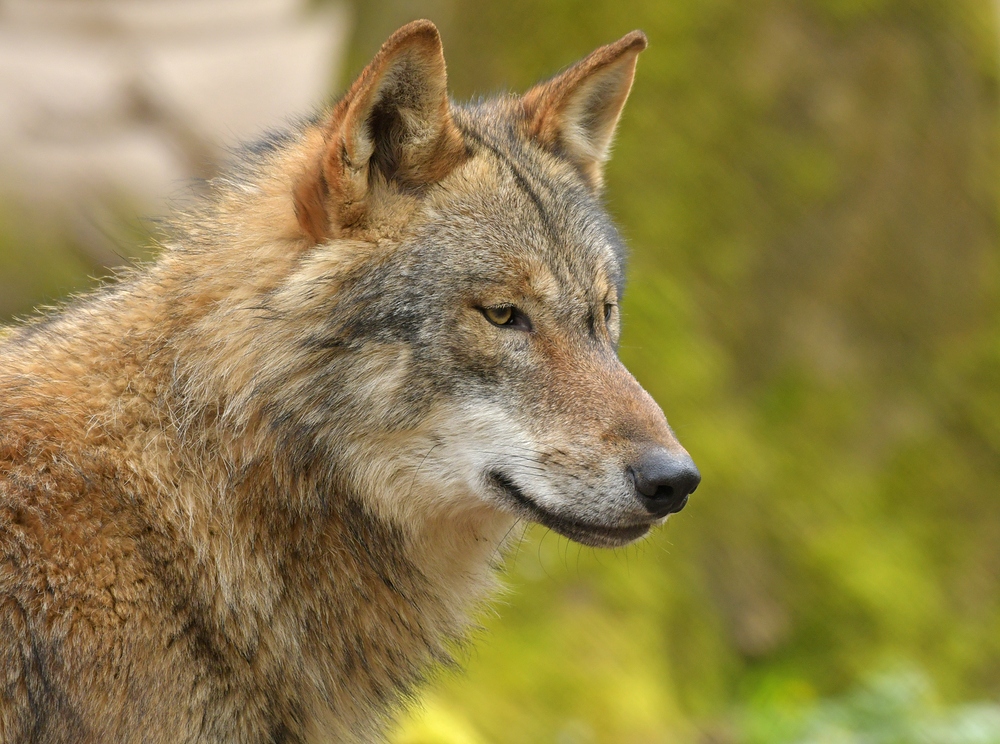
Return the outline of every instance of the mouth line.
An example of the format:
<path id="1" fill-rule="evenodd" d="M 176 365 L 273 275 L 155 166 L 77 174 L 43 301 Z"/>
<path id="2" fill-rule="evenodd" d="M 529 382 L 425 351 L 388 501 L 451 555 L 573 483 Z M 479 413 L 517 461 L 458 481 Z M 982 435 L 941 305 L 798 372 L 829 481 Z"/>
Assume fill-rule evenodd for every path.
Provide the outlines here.
<path id="1" fill-rule="evenodd" d="M 651 522 L 626 526 L 607 526 L 567 518 L 553 513 L 543 508 L 525 494 L 523 490 L 501 472 L 489 470 L 487 477 L 496 488 L 509 496 L 522 510 L 527 512 L 531 519 L 572 540 L 594 547 L 613 547 L 623 545 L 633 541 L 646 534 L 651 526 Z"/>

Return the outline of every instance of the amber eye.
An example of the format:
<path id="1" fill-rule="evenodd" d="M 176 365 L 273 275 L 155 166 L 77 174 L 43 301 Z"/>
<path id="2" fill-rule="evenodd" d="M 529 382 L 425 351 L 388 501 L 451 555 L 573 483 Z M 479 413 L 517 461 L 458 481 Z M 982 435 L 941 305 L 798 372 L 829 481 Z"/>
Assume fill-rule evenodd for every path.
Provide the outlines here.
<path id="1" fill-rule="evenodd" d="M 513 328 L 517 330 L 530 331 L 532 328 L 529 319 L 519 310 L 515 307 L 510 305 L 498 305 L 500 306 L 483 307 L 479 308 L 484 317 L 492 324 L 499 327 Z"/>
<path id="2" fill-rule="evenodd" d="M 514 308 L 511 306 L 498 306 L 496 307 L 486 307 L 482 308 L 482 312 L 489 322 L 498 326 L 503 326 L 508 324 L 514 319 Z"/>

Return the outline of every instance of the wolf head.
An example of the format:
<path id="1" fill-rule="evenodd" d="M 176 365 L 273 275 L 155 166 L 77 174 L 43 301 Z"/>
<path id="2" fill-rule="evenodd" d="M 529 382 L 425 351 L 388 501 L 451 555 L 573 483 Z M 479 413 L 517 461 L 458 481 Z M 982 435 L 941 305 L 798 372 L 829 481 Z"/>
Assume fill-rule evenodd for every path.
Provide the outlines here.
<path id="1" fill-rule="evenodd" d="M 419 20 L 396 31 L 329 114 L 304 130 L 288 169 L 294 224 L 289 228 L 299 252 L 286 277 L 258 296 L 239 300 L 256 311 L 257 334 L 271 343 L 244 353 L 258 361 L 251 375 L 255 391 L 271 386 L 270 408 L 262 412 L 301 460 L 324 456 L 351 483 L 363 482 L 368 505 L 406 526 L 434 513 L 488 511 L 535 521 L 584 544 L 608 546 L 626 544 L 684 505 L 701 478 L 691 459 L 674 437 L 661 410 L 617 359 L 625 248 L 601 203 L 602 168 L 646 38 L 634 31 L 522 96 L 505 96 L 465 106 L 448 101 L 441 39 L 432 23 Z"/>

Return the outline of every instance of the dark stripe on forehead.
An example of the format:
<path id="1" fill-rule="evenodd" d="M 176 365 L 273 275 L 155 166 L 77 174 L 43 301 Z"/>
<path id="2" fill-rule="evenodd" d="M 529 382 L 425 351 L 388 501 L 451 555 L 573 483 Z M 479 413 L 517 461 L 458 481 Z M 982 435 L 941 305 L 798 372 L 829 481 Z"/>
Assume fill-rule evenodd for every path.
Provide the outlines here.
<path id="1" fill-rule="evenodd" d="M 531 154 L 523 150 L 521 139 L 511 127 L 501 122 L 483 122 L 471 111 L 473 121 L 456 121 L 470 143 L 480 146 L 496 158 L 500 166 L 506 168 L 519 188 L 533 204 L 552 243 L 552 250 L 547 259 L 549 268 L 557 273 L 566 287 L 572 286 L 586 294 L 593 284 L 592 270 L 599 269 L 597 265 L 585 266 L 588 240 L 579 245 L 567 245 L 567 239 L 578 232 L 574 229 L 568 234 L 564 214 L 567 209 L 575 221 L 581 220 L 604 235 L 592 247 L 601 249 L 591 257 L 596 258 L 608 249 L 613 257 L 612 263 L 605 265 L 606 258 L 598 258 L 602 270 L 621 296 L 623 280 L 622 262 L 624 258 L 624 250 L 619 237 L 602 209 L 581 196 L 573 186 L 558 178 L 555 182 L 546 178 L 547 172 L 545 166 L 532 167 Z M 578 224 L 574 226 L 591 234 L 591 229 Z M 476 123 L 487 123 L 487 128 L 476 127 Z"/>
<path id="2" fill-rule="evenodd" d="M 510 157 L 494 144 L 487 141 L 478 133 L 463 126 L 462 131 L 464 135 L 490 152 L 508 168 L 518 186 L 529 198 L 538 212 L 541 220 L 554 244 L 559 246 L 562 242 L 560 234 L 545 207 L 540 196 L 529 182 L 525 174 Z"/>

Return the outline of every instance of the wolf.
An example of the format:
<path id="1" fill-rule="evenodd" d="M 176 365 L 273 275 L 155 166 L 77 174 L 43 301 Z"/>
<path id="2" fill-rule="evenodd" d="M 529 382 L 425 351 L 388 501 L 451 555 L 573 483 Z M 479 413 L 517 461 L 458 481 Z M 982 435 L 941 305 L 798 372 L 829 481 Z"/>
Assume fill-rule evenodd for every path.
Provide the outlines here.
<path id="1" fill-rule="evenodd" d="M 9 329 L 0 345 L 0 742 L 45 744 L 123 742 L 367 742 L 380 740 L 394 713 L 434 665 L 448 664 L 473 610 L 493 589 L 496 559 L 518 526 L 534 521 L 586 546 L 624 546 L 684 506 L 701 477 L 656 404 L 617 359 L 626 248 L 601 204 L 602 168 L 646 38 L 634 31 L 531 90 L 463 105 L 449 101 L 440 34 L 430 21 L 416 21 L 395 32 L 338 102 L 325 112 L 248 147 L 202 205 L 177 218 L 159 258 L 58 311 Z"/>

